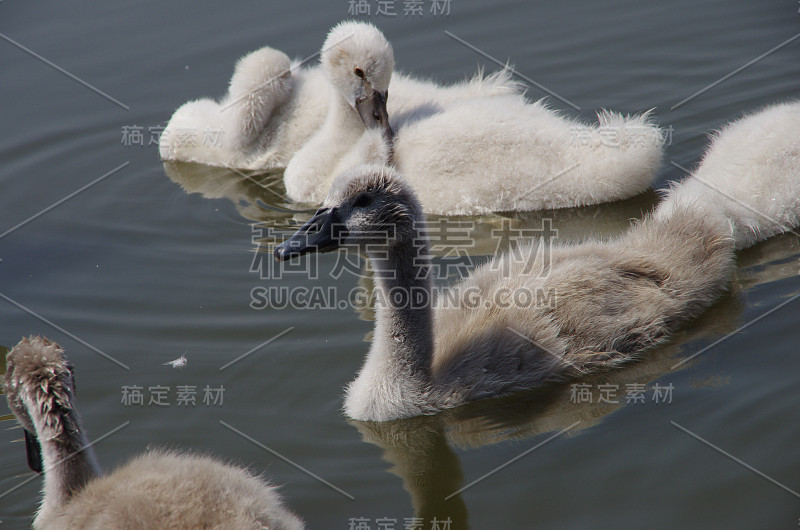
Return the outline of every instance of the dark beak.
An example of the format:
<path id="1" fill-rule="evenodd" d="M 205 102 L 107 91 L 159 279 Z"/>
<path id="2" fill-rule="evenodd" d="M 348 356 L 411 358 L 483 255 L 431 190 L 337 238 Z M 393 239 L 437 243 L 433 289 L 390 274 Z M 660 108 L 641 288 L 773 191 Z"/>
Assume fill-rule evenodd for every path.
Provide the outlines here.
<path id="1" fill-rule="evenodd" d="M 24 434 L 28 467 L 33 471 L 40 474 L 43 472 L 43 464 L 42 460 L 41 447 L 37 438 L 34 434 L 30 433 L 27 429 L 24 429 Z"/>
<path id="2" fill-rule="evenodd" d="M 294 257 L 315 252 L 330 252 L 340 247 L 347 233 L 345 225 L 340 221 L 337 208 L 322 208 L 292 236 L 274 249 L 274 256 L 277 261 L 285 261 Z"/>
<path id="3" fill-rule="evenodd" d="M 373 89 L 370 94 L 356 100 L 356 107 L 364 123 L 367 128 L 376 128 L 381 130 L 385 141 L 390 141 L 394 138 L 394 133 L 390 126 L 387 105 L 388 93 L 381 93 Z"/>

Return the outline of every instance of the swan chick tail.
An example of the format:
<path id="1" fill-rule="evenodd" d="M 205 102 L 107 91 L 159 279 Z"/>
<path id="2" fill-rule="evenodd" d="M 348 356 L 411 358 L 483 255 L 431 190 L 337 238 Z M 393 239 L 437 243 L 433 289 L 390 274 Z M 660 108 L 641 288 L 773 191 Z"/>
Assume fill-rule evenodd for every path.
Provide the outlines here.
<path id="1" fill-rule="evenodd" d="M 525 93 L 527 86 L 522 82 L 514 79 L 514 75 L 515 71 L 514 66 L 507 62 L 502 69 L 485 76 L 482 66 L 467 83 L 474 91 L 474 96 L 516 95 Z"/>
<path id="2" fill-rule="evenodd" d="M 651 111 L 636 115 L 623 114 L 607 110 L 602 110 L 597 113 L 597 126 L 587 126 L 575 121 L 569 131 L 569 141 L 575 152 L 574 163 L 579 167 L 577 174 L 584 174 L 591 183 L 596 201 L 602 200 L 606 201 L 627 198 L 644 191 L 651 187 L 661 165 L 664 153 L 664 133 L 653 121 Z"/>
<path id="3" fill-rule="evenodd" d="M 215 131 L 220 129 L 220 107 L 218 103 L 208 98 L 204 98 L 184 103 L 175 111 L 159 137 L 159 153 L 162 161 L 173 161 L 205 163 L 216 166 L 207 154 L 208 148 L 204 146 L 203 136 L 206 131 Z"/>

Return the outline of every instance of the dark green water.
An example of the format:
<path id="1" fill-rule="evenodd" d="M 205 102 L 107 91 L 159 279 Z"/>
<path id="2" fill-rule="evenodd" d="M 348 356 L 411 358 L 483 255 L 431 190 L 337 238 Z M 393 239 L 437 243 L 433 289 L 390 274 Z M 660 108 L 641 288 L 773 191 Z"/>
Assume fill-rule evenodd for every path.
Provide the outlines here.
<path id="1" fill-rule="evenodd" d="M 368 309 L 251 309 L 251 289 L 269 284 L 254 271 L 253 220 L 289 223 L 295 216 L 273 210 L 287 205 L 275 176 L 243 177 L 189 166 L 164 169 L 149 138 L 184 100 L 223 94 L 236 58 L 267 43 L 301 59 L 317 51 L 328 28 L 348 16 L 349 2 L 77 2 L 41 3 L 0 1 L 0 211 L 1 234 L 104 176 L 97 183 L 0 238 L 0 343 L 10 347 L 26 334 L 44 333 L 64 345 L 76 366 L 80 406 L 91 439 L 131 422 L 96 446 L 100 460 L 108 469 L 150 446 L 163 445 L 211 453 L 252 467 L 280 483 L 288 504 L 314 528 L 347 528 L 360 517 L 372 526 L 402 528 L 411 517 L 451 519 L 451 528 L 796 528 L 800 519 L 799 399 L 797 301 L 792 301 L 680 366 L 675 365 L 800 293 L 800 246 L 795 236 L 779 236 L 741 254 L 731 292 L 672 342 L 626 370 L 583 382 L 595 389 L 593 403 L 574 403 L 569 385 L 510 400 L 479 404 L 432 418 L 377 425 L 351 424 L 340 412 L 342 389 L 360 367 L 372 326 Z M 428 0 L 420 17 L 403 16 L 404 1 L 395 2 L 396 17 L 370 16 L 393 43 L 399 69 L 446 82 L 459 81 L 490 61 L 444 35 L 447 29 L 581 108 L 551 97 L 552 106 L 590 121 L 601 107 L 631 113 L 649 109 L 672 137 L 656 188 L 684 175 L 671 161 L 689 168 L 698 162 L 710 132 L 729 120 L 769 103 L 800 96 L 800 38 L 789 42 L 673 110 L 673 106 L 798 35 L 800 23 L 796 1 L 542 3 L 451 0 L 449 17 L 431 13 Z M 618 204 L 576 210 L 460 219 L 473 224 L 481 256 L 497 249 L 490 231 L 506 222 L 517 228 L 541 226 L 541 218 L 551 218 L 563 241 L 617 234 L 658 200 L 653 193 Z M 38 503 L 40 480 L 28 480 L 21 432 L 12 420 L 0 422 L 0 528 L 26 528 Z M 370 283 L 351 274 L 331 278 L 338 257 L 327 254 L 318 261 L 319 280 L 297 273 L 280 280 L 287 288 L 336 287 L 344 292 Z M 6 40 L 13 40 L 118 101 L 118 105 Z M 123 404 L 123 387 L 143 387 L 144 405 Z M 615 386 L 617 403 L 597 403 L 599 384 Z M 178 386 L 196 387 L 196 406 L 179 404 Z M 625 403 L 630 384 L 645 386 L 644 403 Z M 163 407 L 148 403 L 158 386 L 170 388 Z M 654 386 L 671 389 L 671 403 L 655 402 Z M 180 371 L 162 365 L 185 353 L 189 364 Z M 220 368 L 288 329 L 294 329 L 224 369 Z M 334 489 L 275 455 L 272 450 L 331 483 Z M 456 492 L 523 453 L 520 459 L 451 497 Z M 224 390 L 221 404 L 205 397 L 204 388 Z M 122 141 L 135 127 L 143 134 L 141 144 Z M 698 440 L 682 427 L 743 462 L 736 461 Z M 535 100 L 548 94 L 532 86 L 527 94 Z"/>

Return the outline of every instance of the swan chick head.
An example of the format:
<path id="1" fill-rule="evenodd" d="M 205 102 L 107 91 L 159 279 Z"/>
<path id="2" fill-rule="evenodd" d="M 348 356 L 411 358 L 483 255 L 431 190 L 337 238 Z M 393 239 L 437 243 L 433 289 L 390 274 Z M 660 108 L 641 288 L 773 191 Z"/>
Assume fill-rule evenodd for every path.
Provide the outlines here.
<path id="1" fill-rule="evenodd" d="M 9 406 L 27 432 L 48 439 L 57 439 L 65 435 L 65 428 L 56 411 L 62 409 L 71 410 L 74 384 L 72 367 L 65 357 L 63 349 L 56 343 L 44 337 L 33 336 L 22 339 L 6 356 L 5 391 Z M 37 432 L 37 425 L 42 432 Z"/>
<path id="2" fill-rule="evenodd" d="M 275 249 L 274 256 L 278 262 L 308 253 L 333 251 L 343 246 L 352 246 L 364 253 L 392 248 L 398 245 L 417 244 L 418 233 L 416 227 L 424 218 L 421 205 L 415 193 L 394 168 L 380 165 L 362 165 L 340 174 L 335 180 L 324 203 L 314 216 L 293 235 Z"/>
<path id="3" fill-rule="evenodd" d="M 337 25 L 330 31 L 321 51 L 321 63 L 327 78 L 336 91 L 342 95 L 352 108 L 357 109 L 357 102 L 373 97 L 378 93 L 385 103 L 394 66 L 393 51 L 391 45 L 377 28 L 371 24 L 363 22 L 347 21 Z"/>

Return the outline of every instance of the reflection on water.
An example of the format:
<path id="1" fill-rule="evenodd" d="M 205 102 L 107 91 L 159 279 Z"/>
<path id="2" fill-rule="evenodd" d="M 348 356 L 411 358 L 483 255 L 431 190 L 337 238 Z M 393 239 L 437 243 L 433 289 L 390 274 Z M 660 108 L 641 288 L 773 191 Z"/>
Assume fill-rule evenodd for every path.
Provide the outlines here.
<path id="1" fill-rule="evenodd" d="M 232 202 L 242 216 L 246 219 L 259 222 L 271 219 L 279 220 L 288 218 L 297 213 L 313 213 L 314 209 L 304 208 L 292 208 L 293 204 L 286 201 L 283 180 L 283 171 L 277 170 L 264 172 L 223 168 L 194 163 L 175 162 L 165 161 L 163 165 L 166 175 L 188 194 L 198 194 L 207 199 L 226 199 Z"/>
<path id="2" fill-rule="evenodd" d="M 757 285 L 776 281 L 800 274 L 800 261 L 797 260 L 800 253 L 800 239 L 792 234 L 784 234 L 770 239 L 739 253 L 737 262 L 738 266 L 734 280 L 742 290 L 747 290 Z"/>
<path id="3" fill-rule="evenodd" d="M 490 255 L 505 250 L 515 233 L 524 236 L 520 231 L 526 229 L 540 229 L 544 220 L 550 220 L 557 231 L 556 242 L 573 242 L 591 238 L 603 238 L 616 235 L 627 229 L 631 220 L 640 218 L 656 204 L 658 195 L 650 190 L 627 200 L 587 207 L 527 212 L 502 212 L 491 215 L 469 216 L 427 216 L 433 255 L 438 256 L 447 254 Z M 262 172 L 244 171 L 207 166 L 194 163 L 164 162 L 165 173 L 187 193 L 196 193 L 208 199 L 226 199 L 232 202 L 244 218 L 257 223 L 263 223 L 277 230 L 291 230 L 301 225 L 311 218 L 317 205 L 293 202 L 286 197 L 281 171 Z M 441 244 L 445 237 L 454 237 L 468 232 L 467 240 L 461 244 Z M 265 241 L 265 247 L 259 251 L 271 252 L 275 243 Z M 510 231 L 511 237 L 503 237 L 501 233 Z"/>

